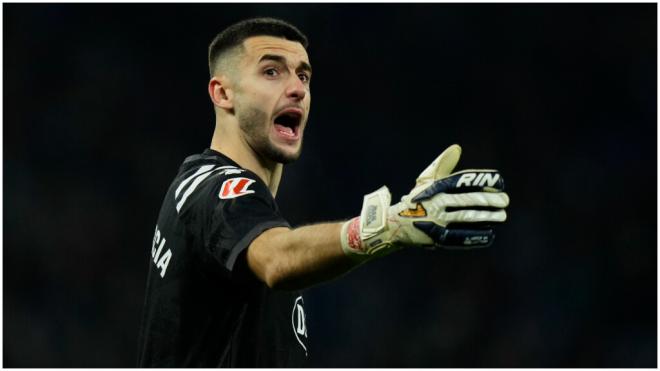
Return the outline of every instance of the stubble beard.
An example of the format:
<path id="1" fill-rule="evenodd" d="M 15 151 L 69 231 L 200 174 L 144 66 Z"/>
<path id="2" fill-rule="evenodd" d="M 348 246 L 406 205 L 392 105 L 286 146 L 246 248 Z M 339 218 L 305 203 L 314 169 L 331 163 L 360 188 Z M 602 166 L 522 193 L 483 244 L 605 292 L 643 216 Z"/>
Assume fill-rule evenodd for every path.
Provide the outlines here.
<path id="1" fill-rule="evenodd" d="M 241 111 L 237 110 L 237 118 L 240 130 L 244 133 L 248 143 L 255 152 L 266 159 L 277 163 L 288 164 L 298 159 L 302 150 L 302 137 L 299 150 L 292 154 L 288 154 L 276 147 L 271 141 L 269 137 L 270 128 L 264 126 L 268 125 L 267 119 L 268 115 L 263 111 L 253 107 L 245 107 Z"/>

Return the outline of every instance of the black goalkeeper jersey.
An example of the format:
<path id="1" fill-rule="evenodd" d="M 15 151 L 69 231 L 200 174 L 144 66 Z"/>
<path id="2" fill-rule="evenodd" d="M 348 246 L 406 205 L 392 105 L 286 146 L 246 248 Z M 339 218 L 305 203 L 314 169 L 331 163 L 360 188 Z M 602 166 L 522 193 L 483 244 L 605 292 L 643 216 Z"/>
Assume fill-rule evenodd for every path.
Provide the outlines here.
<path id="1" fill-rule="evenodd" d="M 259 234 L 272 227 L 290 227 L 283 218 L 267 186 L 253 173 L 242 168 L 230 159 L 218 152 L 208 149 L 201 154 L 188 157 L 181 166 L 178 174 L 168 190 L 159 215 L 151 250 L 145 302 L 139 337 L 138 366 L 143 367 L 304 367 L 309 353 L 303 299 L 299 292 L 272 291 L 247 268 L 245 253 L 248 246 Z"/>

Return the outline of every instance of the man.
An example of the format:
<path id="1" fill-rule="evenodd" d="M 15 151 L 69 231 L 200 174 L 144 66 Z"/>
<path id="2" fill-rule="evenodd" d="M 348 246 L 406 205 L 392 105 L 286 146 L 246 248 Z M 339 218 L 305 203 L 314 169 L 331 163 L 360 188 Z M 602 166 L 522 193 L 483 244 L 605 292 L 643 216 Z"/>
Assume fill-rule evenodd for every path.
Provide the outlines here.
<path id="1" fill-rule="evenodd" d="M 304 312 L 304 301 L 298 290 L 335 277 L 371 260 L 411 246 L 468 248 L 490 245 L 494 236 L 489 224 L 506 220 L 505 208 L 509 201 L 500 174 L 493 170 L 470 170 L 451 174 L 460 156 L 460 147 L 454 145 L 445 150 L 418 178 L 415 188 L 398 203 L 392 206 L 389 191 L 384 187 L 366 196 L 360 216 L 344 222 L 319 224 L 292 229 L 280 214 L 275 199 L 284 164 L 299 158 L 311 103 L 310 86 L 312 68 L 306 51 L 307 39 L 297 28 L 280 20 L 261 18 L 236 23 L 219 34 L 209 46 L 210 81 L 208 91 L 215 108 L 216 122 L 210 149 L 186 159 L 166 195 L 157 223 L 152 248 L 143 319 L 140 335 L 139 366 L 162 367 L 301 367 L 310 355 Z"/>

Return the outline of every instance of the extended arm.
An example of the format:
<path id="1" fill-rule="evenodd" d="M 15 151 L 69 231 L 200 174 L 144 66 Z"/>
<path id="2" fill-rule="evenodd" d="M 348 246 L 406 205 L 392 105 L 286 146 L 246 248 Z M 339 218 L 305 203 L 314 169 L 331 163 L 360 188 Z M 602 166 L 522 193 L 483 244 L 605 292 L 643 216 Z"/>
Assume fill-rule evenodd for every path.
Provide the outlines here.
<path id="1" fill-rule="evenodd" d="M 503 190 L 504 184 L 499 172 L 492 170 L 467 170 L 451 173 L 460 158 L 461 148 L 455 144 L 446 150 L 420 174 L 412 191 L 395 204 L 391 206 L 391 196 L 386 186 L 365 196 L 361 215 L 343 223 L 330 223 L 307 226 L 294 229 L 274 228 L 263 233 L 252 242 L 247 252 L 248 267 L 271 288 L 286 289 L 300 289 L 340 276 L 358 265 L 376 257 L 384 256 L 405 247 L 413 246 L 467 249 L 492 245 L 494 234 L 491 224 L 505 222 L 509 197 Z"/>
<path id="2" fill-rule="evenodd" d="M 274 228 L 266 231 L 254 240 L 247 251 L 247 259 L 248 265 L 258 278 L 272 288 L 290 290 L 305 288 L 321 282 L 329 280 L 341 275 L 355 267 L 359 263 L 345 255 L 340 244 L 340 233 L 343 223 L 327 223 L 300 227 L 295 229 L 281 228 Z"/>

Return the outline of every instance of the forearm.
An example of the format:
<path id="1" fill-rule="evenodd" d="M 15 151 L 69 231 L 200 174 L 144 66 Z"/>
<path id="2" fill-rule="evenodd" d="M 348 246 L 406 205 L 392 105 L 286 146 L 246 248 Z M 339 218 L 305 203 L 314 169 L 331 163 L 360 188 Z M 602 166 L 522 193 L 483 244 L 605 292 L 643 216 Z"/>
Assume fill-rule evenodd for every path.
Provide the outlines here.
<path id="1" fill-rule="evenodd" d="M 342 250 L 340 239 L 340 234 L 343 223 L 328 223 L 305 226 L 291 230 L 284 228 L 273 228 L 260 235 L 250 246 L 247 252 L 247 261 L 250 268 L 257 276 L 271 288 L 289 290 L 305 288 L 337 277 L 347 272 L 359 264 L 356 261 L 347 257 Z"/>

